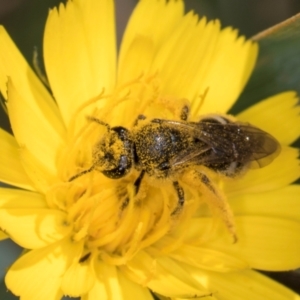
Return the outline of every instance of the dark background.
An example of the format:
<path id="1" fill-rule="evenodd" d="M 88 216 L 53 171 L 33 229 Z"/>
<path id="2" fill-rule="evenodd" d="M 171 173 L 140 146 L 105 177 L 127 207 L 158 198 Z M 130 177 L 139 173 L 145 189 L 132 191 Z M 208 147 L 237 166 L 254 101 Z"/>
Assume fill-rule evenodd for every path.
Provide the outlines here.
<path id="1" fill-rule="evenodd" d="M 300 0 L 186 0 L 186 10 L 194 10 L 200 15 L 206 15 L 210 19 L 219 18 L 224 26 L 232 26 L 239 29 L 240 33 L 250 37 L 261 31 L 282 21 L 300 12 Z M 0 24 L 4 25 L 7 30 L 29 63 L 32 64 L 33 50 L 36 46 L 39 53 L 42 53 L 42 39 L 45 21 L 46 20 L 49 8 L 56 6 L 61 1 L 55 0 L 0 0 Z M 120 41 L 124 28 L 131 11 L 137 2 L 137 0 L 116 0 L 117 27 L 118 41 Z M 298 272 L 275 272 L 266 274 L 276 279 L 300 293 L 300 277 Z M 3 251 L 1 251 L 0 258 L 0 268 L 3 269 L 3 262 L 7 267 L 14 259 L 9 254 L 17 256 L 21 250 L 9 240 L 5 242 L 1 242 L 0 246 L 6 255 L 4 259 Z M 0 107 L 0 126 L 9 131 L 10 127 L 6 116 Z M 5 292 L 5 299 L 17 299 Z M 0 277 L 0 290 L 5 291 L 5 289 Z M 0 270 L 0 276 L 2 274 L 4 270 Z"/>

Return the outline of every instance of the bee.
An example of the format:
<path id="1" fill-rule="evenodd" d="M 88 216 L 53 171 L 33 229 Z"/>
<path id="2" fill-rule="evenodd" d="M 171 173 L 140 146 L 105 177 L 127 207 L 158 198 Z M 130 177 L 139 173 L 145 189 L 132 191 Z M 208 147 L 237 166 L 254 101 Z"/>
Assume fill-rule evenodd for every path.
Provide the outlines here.
<path id="1" fill-rule="evenodd" d="M 235 231 L 232 214 L 224 196 L 218 187 L 214 184 L 209 175 L 212 172 L 227 177 L 233 178 L 253 167 L 262 167 L 270 163 L 280 153 L 280 146 L 277 140 L 266 132 L 247 123 L 232 121 L 227 117 L 219 115 L 209 115 L 202 118 L 197 122 L 187 121 L 189 108 L 185 106 L 182 110 L 180 120 L 153 119 L 140 125 L 140 121 L 147 119 L 143 116 L 139 116 L 132 130 L 120 126 L 112 127 L 96 118 L 89 116 L 89 120 L 106 127 L 107 131 L 93 149 L 92 157 L 93 162 L 91 167 L 75 175 L 68 180 L 71 181 L 95 169 L 110 179 L 118 179 L 124 177 L 133 169 L 137 169 L 140 173 L 134 183 L 135 194 L 138 194 L 140 186 L 145 175 L 159 180 L 166 179 L 171 181 L 178 199 L 177 208 L 171 213 L 174 215 L 183 208 L 185 200 L 184 191 L 179 182 L 181 176 L 188 170 L 194 170 L 195 177 L 193 181 L 195 186 L 205 190 L 214 203 L 213 206 L 217 208 L 230 231 L 235 237 Z"/>

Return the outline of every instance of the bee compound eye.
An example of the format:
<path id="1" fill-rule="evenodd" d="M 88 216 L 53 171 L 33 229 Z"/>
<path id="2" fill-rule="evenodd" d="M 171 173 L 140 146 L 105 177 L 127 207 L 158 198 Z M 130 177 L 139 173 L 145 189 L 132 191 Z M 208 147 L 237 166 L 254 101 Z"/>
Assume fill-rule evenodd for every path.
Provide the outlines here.
<path id="1" fill-rule="evenodd" d="M 105 170 L 101 172 L 107 177 L 113 179 L 118 179 L 124 177 L 130 171 L 131 167 L 131 162 L 129 158 L 127 156 L 123 155 L 120 158 L 119 162 L 117 167 L 111 170 Z"/>
<path id="2" fill-rule="evenodd" d="M 117 127 L 113 127 L 112 130 L 113 131 L 117 134 L 118 138 L 122 141 L 126 141 L 129 137 L 129 133 L 128 129 L 125 128 L 121 126 L 115 126 Z"/>

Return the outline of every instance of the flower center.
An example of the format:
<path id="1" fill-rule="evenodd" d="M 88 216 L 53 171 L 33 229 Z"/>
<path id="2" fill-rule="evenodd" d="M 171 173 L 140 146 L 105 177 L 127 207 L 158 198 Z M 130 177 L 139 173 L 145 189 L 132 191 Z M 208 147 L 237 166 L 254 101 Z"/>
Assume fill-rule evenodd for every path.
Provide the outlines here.
<path id="1" fill-rule="evenodd" d="M 183 220 L 189 218 L 196 208 L 196 201 L 185 200 L 183 209 L 178 209 L 178 194 L 174 188 L 173 182 L 167 178 L 161 180 L 148 175 L 140 176 L 142 171 L 135 164 L 133 155 L 130 151 L 130 135 L 137 125 L 137 116 L 141 114 L 149 119 L 156 117 L 165 117 L 179 118 L 178 108 L 172 107 L 170 98 L 161 96 L 155 77 L 149 78 L 141 78 L 129 83 L 109 96 L 100 95 L 98 99 L 104 99 L 99 108 L 94 107 L 81 129 L 75 129 L 75 122 L 70 128 L 70 140 L 69 145 L 62 153 L 60 161 L 60 177 L 63 183 L 56 185 L 49 193 L 48 198 L 51 205 L 67 212 L 68 218 L 67 222 L 73 226 L 72 240 L 77 241 L 84 241 L 86 255 L 96 252 L 104 260 L 112 264 L 124 264 L 134 256 L 139 250 L 152 245 L 168 234 Z M 191 194 L 187 190 L 185 199 L 191 199 Z M 178 105 L 181 100 L 172 101 Z M 137 188 L 138 177 L 142 178 L 139 183 Z M 129 135 L 124 138 L 124 132 Z"/>

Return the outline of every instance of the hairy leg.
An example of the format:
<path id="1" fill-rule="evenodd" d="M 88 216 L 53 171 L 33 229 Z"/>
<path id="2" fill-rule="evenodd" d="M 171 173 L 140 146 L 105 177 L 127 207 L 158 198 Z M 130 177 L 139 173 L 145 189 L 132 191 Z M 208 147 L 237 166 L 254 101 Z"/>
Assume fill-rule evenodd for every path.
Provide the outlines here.
<path id="1" fill-rule="evenodd" d="M 183 207 L 185 201 L 184 196 L 184 192 L 183 188 L 179 185 L 178 181 L 174 181 L 173 184 L 174 187 L 176 191 L 178 198 L 178 202 L 177 206 L 174 211 L 173 211 L 171 215 L 174 215 L 181 211 Z"/>
<path id="2" fill-rule="evenodd" d="M 188 182 L 188 184 L 198 189 L 202 194 L 202 198 L 204 201 L 214 213 L 219 216 L 227 228 L 227 229 L 232 237 L 234 243 L 238 241 L 236 230 L 233 213 L 229 205 L 226 197 L 219 187 L 211 181 L 206 172 L 202 172 L 197 170 L 190 170 L 183 178 L 184 181 Z"/>

